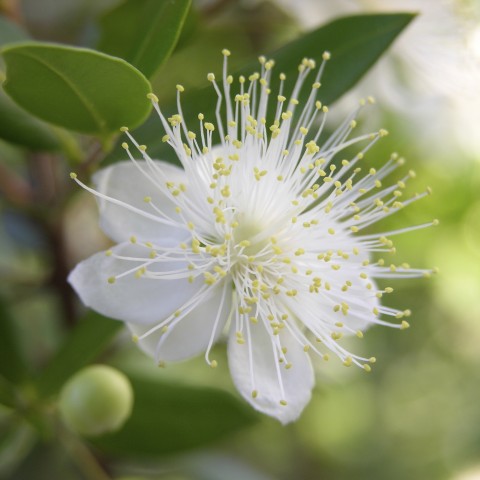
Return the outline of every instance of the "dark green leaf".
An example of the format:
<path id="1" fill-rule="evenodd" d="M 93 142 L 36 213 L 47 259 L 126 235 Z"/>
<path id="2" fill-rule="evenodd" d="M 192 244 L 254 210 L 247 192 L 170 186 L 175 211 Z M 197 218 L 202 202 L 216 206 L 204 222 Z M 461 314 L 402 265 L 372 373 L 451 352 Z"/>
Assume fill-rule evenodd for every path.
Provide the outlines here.
<path id="1" fill-rule="evenodd" d="M 18 339 L 16 334 L 14 322 L 8 311 L 7 307 L 0 298 L 0 375 L 13 384 L 16 384 L 24 380 L 27 372 L 26 365 L 22 356 Z"/>
<path id="2" fill-rule="evenodd" d="M 414 17 L 413 14 L 382 14 L 353 16 L 340 18 L 290 43 L 267 56 L 276 61 L 275 72 L 286 73 L 285 92 L 289 92 L 298 75 L 297 66 L 303 57 L 313 58 L 319 64 L 322 60 L 322 52 L 327 51 L 331 52 L 331 58 L 326 67 L 319 93 L 320 100 L 325 104 L 331 104 L 352 87 L 370 68 Z M 182 102 L 184 117 L 187 123 L 196 121 L 197 112 L 202 112 L 209 121 L 215 120 L 216 95 L 214 90 L 210 85 L 201 89 L 186 93 Z M 159 121 L 153 116 L 135 134 L 140 143 L 148 145 L 150 154 L 159 158 L 175 160 L 170 149 L 163 144 L 159 132 Z M 234 77 L 241 75 L 247 75 L 259 70 L 259 64 L 255 63 L 235 73 Z M 273 75 L 271 86 L 272 92 L 277 91 L 278 75 Z M 171 106 L 163 109 L 169 113 L 175 112 L 175 105 Z M 220 71 L 222 63 L 221 55 L 219 51 L 218 63 Z M 124 156 L 123 152 L 116 151 L 117 157 Z M 232 57 L 235 53 L 235 45 L 231 46 Z M 227 40 L 224 46 L 230 48 Z M 309 93 L 306 88 L 304 94 Z M 181 77 L 178 82 L 182 82 Z"/>
<path id="3" fill-rule="evenodd" d="M 122 323 L 102 316 L 92 311 L 90 311 L 76 327 L 64 343 L 57 354 L 46 368 L 41 374 L 37 380 L 37 386 L 41 395 L 48 396 L 56 393 L 66 380 L 80 368 L 86 365 L 97 357 L 108 344 L 123 325 Z"/>
<path id="4" fill-rule="evenodd" d="M 99 45 L 99 49 L 109 54 L 123 58 L 140 70 L 148 77 L 152 76 L 157 69 L 170 55 L 177 42 L 192 0 L 128 0 L 104 16 L 100 22 L 102 30 Z"/>
<path id="5" fill-rule="evenodd" d="M 44 150 L 49 151 L 58 149 L 60 145 L 59 140 L 50 126 L 34 117 L 20 107 L 9 98 L 0 86 L 0 138 L 15 144 L 28 147 L 33 150 L 43 151 Z"/>
<path id="6" fill-rule="evenodd" d="M 162 380 L 155 380 L 137 377 L 130 377 L 135 395 L 133 414 L 120 432 L 104 436 L 94 443 L 104 451 L 122 455 L 163 455 L 184 450 L 217 440 L 254 423 L 257 415 L 243 402 L 236 399 L 225 391 L 213 388 L 204 388 L 181 385 Z"/>
<path id="7" fill-rule="evenodd" d="M 7 79 L 4 85 L 5 91 L 21 106 L 30 112 L 46 121 L 77 131 L 105 136 L 125 125 L 129 127 L 138 126 L 147 116 L 151 108 L 150 102 L 145 98 L 150 89 L 149 82 L 140 72 L 123 60 L 90 50 L 42 43 L 30 42 L 7 47 L 2 51 L 7 67 Z M 32 78 L 36 84 L 32 87 Z"/>

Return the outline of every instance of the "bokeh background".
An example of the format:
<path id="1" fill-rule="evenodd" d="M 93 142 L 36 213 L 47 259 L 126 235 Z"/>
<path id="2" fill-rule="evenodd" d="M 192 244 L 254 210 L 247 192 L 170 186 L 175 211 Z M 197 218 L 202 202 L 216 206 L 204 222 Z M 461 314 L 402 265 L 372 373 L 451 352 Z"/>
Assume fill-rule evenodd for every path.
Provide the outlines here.
<path id="1" fill-rule="evenodd" d="M 472 0 L 269 0 L 195 0 L 175 52 L 151 81 L 160 101 L 170 102 L 177 82 L 189 87 L 202 84 L 205 73 L 217 67 L 221 47 L 231 48 L 233 69 L 338 16 L 355 13 L 414 10 L 419 15 L 358 85 L 333 107 L 332 119 L 340 119 L 352 103 L 367 95 L 374 95 L 378 103 L 360 118 L 362 129 L 386 127 L 391 133 L 367 156 L 371 165 L 380 165 L 392 151 L 398 151 L 418 174 L 408 187 L 411 193 L 431 187 L 434 194 L 382 222 L 382 230 L 439 219 L 440 226 L 397 237 L 397 262 L 405 261 L 422 268 L 438 267 L 439 274 L 431 279 L 395 281 L 391 303 L 412 310 L 411 328 L 404 332 L 376 327 L 366 335 L 362 348 L 378 360 L 371 375 L 331 363 L 318 364 L 314 397 L 298 422 L 284 427 L 271 418 L 259 417 L 249 426 L 197 448 L 149 458 L 107 458 L 112 478 L 145 478 L 174 480 L 369 479 L 480 480 L 480 4 Z M 98 229 L 95 201 L 82 191 L 75 192 L 66 205 L 55 202 L 67 179 L 65 168 L 50 154 L 35 154 L 0 140 L 0 295 L 3 310 L 7 308 L 31 371 L 41 368 L 61 345 L 70 328 L 64 317 L 78 315 L 79 307 L 63 281 L 66 274 L 78 261 L 110 244 Z M 92 45 L 98 36 L 99 19 L 118 4 L 119 0 L 2 0 L 1 13 L 23 25 L 34 38 L 76 45 Z M 11 412 L 1 407 L 0 412 L 0 479 L 87 479 L 56 442 L 39 440 L 27 423 L 12 419 Z M 214 371 L 206 367 L 202 359 L 171 366 L 160 372 L 121 334 L 98 360 L 154 379 L 159 375 L 189 385 L 211 385 L 234 393 L 221 346 L 216 354 L 221 366 Z M 36 216 L 49 214 L 56 227 L 45 232 Z M 32 194 L 42 209 L 31 209 Z"/>

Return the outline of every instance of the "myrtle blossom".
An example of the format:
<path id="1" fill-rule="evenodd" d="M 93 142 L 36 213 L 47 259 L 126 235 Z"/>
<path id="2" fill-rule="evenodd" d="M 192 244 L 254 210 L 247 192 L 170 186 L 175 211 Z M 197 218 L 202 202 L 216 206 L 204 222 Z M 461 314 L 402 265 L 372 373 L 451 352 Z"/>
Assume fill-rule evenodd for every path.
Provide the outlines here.
<path id="1" fill-rule="evenodd" d="M 212 73 L 207 76 L 217 94 L 216 125 L 199 113 L 196 132 L 188 129 L 180 100 L 184 87 L 177 85 L 177 113 L 168 118 L 162 113 L 155 94 L 148 94 L 164 128 L 163 141 L 173 148 L 183 168 L 150 158 L 145 145 L 139 145 L 127 128 L 122 128 L 130 141 L 122 144 L 130 160 L 100 170 L 93 178 L 94 190 L 72 175 L 76 182 L 99 198 L 101 228 L 119 244 L 78 264 L 68 279 L 85 304 L 107 316 L 126 322 L 136 343 L 160 365 L 193 357 L 204 352 L 207 364 L 217 367 L 210 350 L 225 332 L 228 336 L 228 361 L 233 380 L 240 393 L 253 407 L 286 423 L 296 419 L 310 399 L 314 379 L 311 357 L 327 360 L 331 353 L 347 366 L 355 365 L 369 372 L 375 359 L 351 353 L 342 344 L 341 337 L 351 335 L 359 337 L 372 325 L 385 325 L 400 329 L 406 328 L 408 312 L 381 305 L 380 299 L 393 288 L 376 286 L 375 279 L 422 277 L 430 272 L 371 258 L 377 252 L 394 252 L 391 236 L 430 225 L 435 222 L 386 233 L 366 233 L 366 228 L 429 193 L 402 200 L 405 183 L 414 175 L 411 171 L 391 185 L 383 186 L 384 179 L 404 161 L 394 153 L 378 171 L 372 168 L 363 173 L 364 155 L 387 131 L 381 130 L 351 138 L 359 111 L 374 100 L 362 101 L 330 136 L 324 131 L 329 109 L 317 99 L 322 73 L 330 56 L 326 51 L 318 69 L 312 59 L 303 59 L 292 92 L 285 92 L 285 75 L 280 73 L 280 87 L 276 95 L 269 89 L 275 63 L 260 56 L 260 72 L 235 79 L 227 73 L 229 50 L 224 50 L 223 78 L 219 84 Z M 356 144 L 363 145 L 352 158 L 338 158 L 339 151 Z M 308 78 L 312 84 L 305 101 L 299 100 Z M 268 123 L 270 105 L 273 122 Z"/>

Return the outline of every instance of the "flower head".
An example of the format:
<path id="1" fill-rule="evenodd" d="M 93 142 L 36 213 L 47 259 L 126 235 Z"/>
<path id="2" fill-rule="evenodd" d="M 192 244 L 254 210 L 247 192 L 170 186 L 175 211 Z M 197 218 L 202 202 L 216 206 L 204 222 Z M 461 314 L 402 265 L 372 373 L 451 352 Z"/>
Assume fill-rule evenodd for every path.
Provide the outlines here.
<path id="1" fill-rule="evenodd" d="M 314 380 L 311 358 L 337 356 L 346 366 L 356 365 L 368 371 L 375 360 L 348 352 L 340 339 L 348 334 L 362 337 L 365 330 L 375 323 L 405 329 L 409 312 L 382 306 L 379 298 L 393 289 L 376 287 L 375 278 L 427 276 L 429 272 L 372 260 L 372 252 L 393 252 L 393 244 L 386 234 L 363 233 L 365 228 L 428 193 L 402 200 L 404 186 L 413 171 L 393 185 L 383 186 L 383 179 L 404 162 L 394 154 L 381 169 L 362 171 L 363 156 L 386 132 L 382 130 L 350 139 L 361 105 L 329 136 L 323 131 L 328 111 L 317 98 L 322 73 L 330 54 L 326 53 L 318 70 L 313 60 L 303 59 L 293 91 L 284 94 L 285 75 L 281 74 L 279 93 L 269 91 L 274 62 L 260 57 L 261 72 L 234 80 L 227 72 L 228 51 L 224 50 L 223 80 L 219 85 L 212 74 L 207 75 L 218 96 L 215 124 L 199 113 L 197 129 L 189 130 L 182 114 L 180 98 L 184 88 L 178 85 L 178 113 L 168 118 L 163 115 L 154 94 L 149 95 L 165 131 L 164 141 L 173 148 L 183 169 L 151 158 L 125 127 L 129 142 L 122 144 L 130 159 L 99 171 L 94 178 L 95 190 L 72 177 L 99 198 L 102 229 L 119 244 L 80 263 L 68 278 L 86 305 L 110 317 L 126 322 L 139 346 L 160 364 L 185 359 L 205 351 L 206 362 L 214 368 L 218 363 L 211 356 L 211 347 L 227 330 L 229 367 L 237 388 L 253 407 L 286 423 L 297 418 L 309 400 Z M 355 156 L 338 161 L 338 152 L 358 142 L 363 146 Z M 313 80 L 309 96 L 302 106 L 298 98 L 308 77 Z M 389 237 L 407 230 L 423 227 L 432 223 L 389 233 Z M 266 122 L 273 102 L 273 121 Z"/>

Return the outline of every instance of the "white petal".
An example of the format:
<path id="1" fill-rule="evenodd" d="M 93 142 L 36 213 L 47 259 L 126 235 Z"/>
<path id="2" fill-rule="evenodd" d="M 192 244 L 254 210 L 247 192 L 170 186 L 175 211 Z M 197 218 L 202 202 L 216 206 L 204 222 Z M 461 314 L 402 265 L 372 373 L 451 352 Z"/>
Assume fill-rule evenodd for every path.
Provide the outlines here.
<path id="1" fill-rule="evenodd" d="M 183 306 L 186 301 L 193 297 L 204 283 L 202 278 L 198 278 L 194 283 L 189 283 L 186 278 L 177 279 L 159 278 L 161 279 L 136 278 L 134 272 L 116 280 L 113 284 L 108 283 L 108 278 L 122 273 L 133 268 L 140 268 L 143 262 L 117 259 L 102 252 L 97 254 L 78 264 L 70 274 L 68 280 L 85 304 L 102 314 L 115 319 L 147 325 L 154 323 L 170 315 Z M 149 259 L 150 248 L 124 243 L 112 248 L 112 254 L 139 258 Z M 175 259 L 167 262 L 157 263 L 148 268 L 157 272 L 166 272 L 187 268 L 186 261 Z"/>
<path id="2" fill-rule="evenodd" d="M 178 361 L 193 357 L 205 351 L 218 340 L 222 333 L 231 308 L 232 298 L 232 283 L 228 282 L 217 286 L 209 293 L 208 297 L 191 312 L 186 315 L 175 325 L 171 327 L 163 335 L 160 329 L 138 341 L 139 347 L 149 355 L 161 361 Z M 129 322 L 128 326 L 133 333 L 139 337 L 151 328 Z M 162 338 L 162 344 L 158 344 Z"/>
<path id="3" fill-rule="evenodd" d="M 287 348 L 286 361 L 292 365 L 290 369 L 285 369 L 285 362 L 279 363 L 275 357 L 271 339 L 272 335 L 261 322 L 257 324 L 249 324 L 251 345 L 245 334 L 245 344 L 238 344 L 234 329 L 230 335 L 228 349 L 229 365 L 233 380 L 237 388 L 244 398 L 256 409 L 266 414 L 274 417 L 284 424 L 296 420 L 311 398 L 311 390 L 314 384 L 314 378 L 312 366 L 308 355 L 303 348 L 289 333 L 284 330 L 279 335 L 281 346 Z M 251 373 L 251 366 L 249 358 L 249 351 L 251 347 L 253 379 Z M 258 393 L 255 399 L 252 394 L 254 389 Z M 286 405 L 280 404 L 282 400 L 287 401 Z M 280 384 L 279 375 L 283 386 L 283 393 Z"/>
<path id="4" fill-rule="evenodd" d="M 152 201 L 164 214 L 177 220 L 178 216 L 175 212 L 175 204 L 146 176 L 139 169 L 132 161 L 126 161 L 117 163 L 99 171 L 92 178 L 98 192 L 126 203 L 150 214 L 157 215 L 153 208 L 144 201 L 145 197 L 151 197 Z M 189 235 L 184 230 L 151 220 L 105 199 L 99 198 L 100 226 L 108 236 L 118 243 L 126 241 L 132 236 L 136 236 L 139 240 L 154 241 L 166 236 L 183 239 Z M 167 180 L 178 183 L 186 183 L 186 176 L 183 170 L 173 165 L 160 161 L 155 161 L 155 165 L 163 172 Z M 150 172 L 145 161 L 137 161 L 138 165 L 146 172 Z M 165 180 L 157 176 L 158 182 L 163 185 Z"/>

